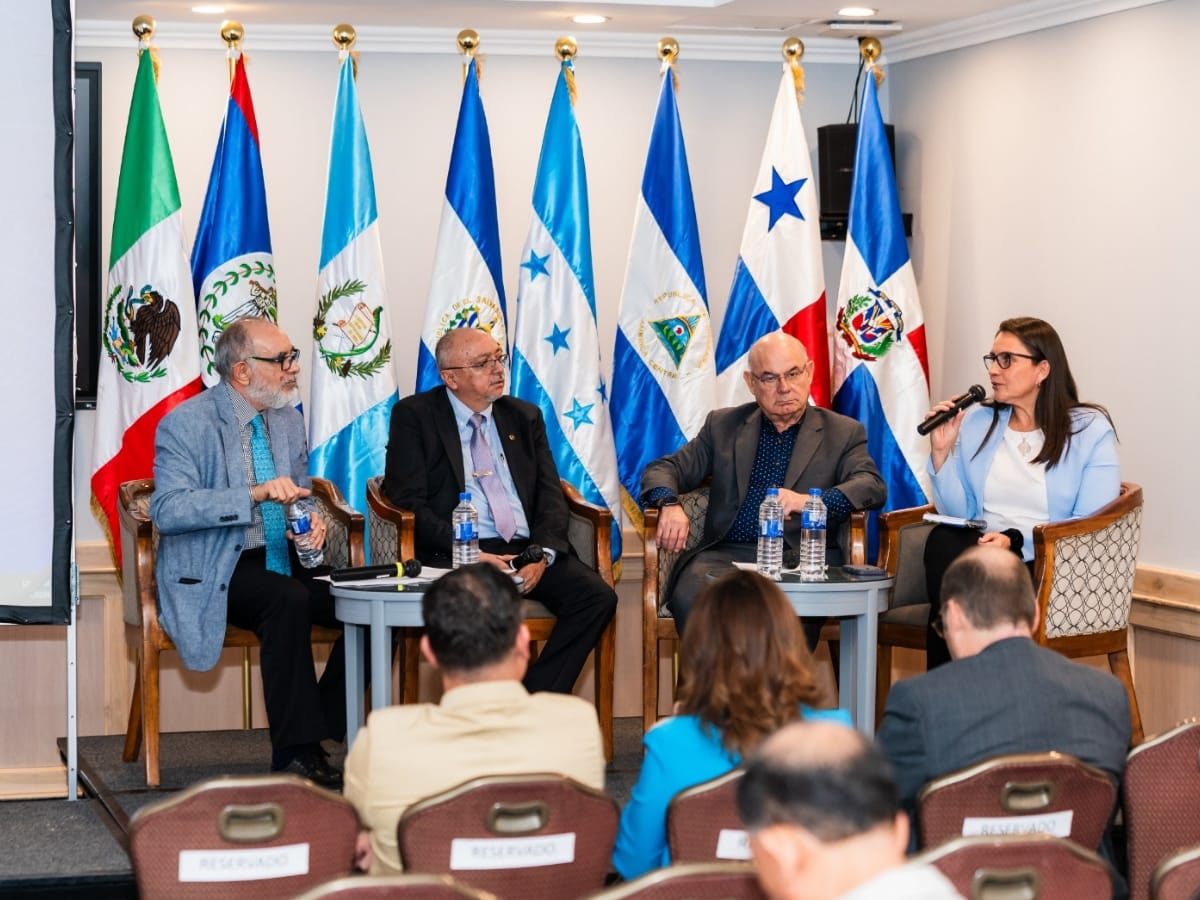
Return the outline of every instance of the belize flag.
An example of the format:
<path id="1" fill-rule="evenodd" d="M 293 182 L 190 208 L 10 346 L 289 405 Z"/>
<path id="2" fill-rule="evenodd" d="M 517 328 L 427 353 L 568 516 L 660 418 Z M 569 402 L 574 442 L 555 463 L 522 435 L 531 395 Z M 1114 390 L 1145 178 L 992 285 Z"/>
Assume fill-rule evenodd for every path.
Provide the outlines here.
<path id="1" fill-rule="evenodd" d="M 214 352 L 217 339 L 228 324 L 247 315 L 277 320 L 276 287 L 258 131 L 242 55 L 238 54 L 227 109 L 219 138 L 192 254 L 192 278 L 199 331 L 203 381 L 207 388 L 221 380 L 214 367 Z"/>
<path id="2" fill-rule="evenodd" d="M 769 131 L 747 217 L 729 298 L 716 349 L 718 405 L 731 406 L 752 400 L 741 373 L 748 369 L 747 355 L 755 340 L 780 328 L 803 342 L 814 365 L 811 396 L 814 405 L 830 406 L 829 360 L 824 279 L 819 227 L 819 204 L 792 69 L 785 64 L 773 111 Z"/>
<path id="3" fill-rule="evenodd" d="M 869 451 L 888 486 L 887 510 L 923 505 L 930 494 L 925 465 L 929 450 L 928 441 L 915 432 L 929 408 L 928 366 L 923 317 L 905 236 L 888 141 L 878 103 L 874 76 L 868 71 L 863 94 L 862 115 L 858 130 L 847 239 L 838 302 L 834 363 L 834 410 L 861 420 L 867 430 Z"/>
<path id="4" fill-rule="evenodd" d="M 592 262 L 586 173 L 579 130 L 572 102 L 573 66 L 565 59 L 558 78 L 547 122 L 533 190 L 533 215 L 522 257 L 512 365 L 512 394 L 533 403 L 541 409 L 559 475 L 574 486 L 588 502 L 609 508 L 613 514 L 611 545 L 614 562 L 621 556 L 620 492 L 612 430 L 601 371 Z"/>
<path id="5" fill-rule="evenodd" d="M 445 192 L 430 289 L 418 355 L 416 392 L 426 391 L 442 384 L 433 355 L 438 338 L 453 328 L 476 327 L 490 334 L 507 352 L 506 302 L 503 287 L 495 185 L 489 133 L 479 88 L 478 63 L 472 57 L 467 66 Z"/>
<path id="6" fill-rule="evenodd" d="M 624 505 L 632 520 L 640 524 L 641 516 L 637 501 L 642 471 L 649 462 L 673 452 L 698 433 L 716 398 L 712 334 L 690 176 L 676 102 L 673 72 L 666 64 L 637 206 L 615 342 L 611 407 Z"/>

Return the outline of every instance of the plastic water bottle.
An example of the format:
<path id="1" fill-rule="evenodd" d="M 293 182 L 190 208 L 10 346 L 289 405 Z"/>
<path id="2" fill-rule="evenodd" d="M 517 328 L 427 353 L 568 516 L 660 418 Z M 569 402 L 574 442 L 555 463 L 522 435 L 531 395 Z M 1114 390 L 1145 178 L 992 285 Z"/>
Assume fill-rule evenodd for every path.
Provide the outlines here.
<path id="1" fill-rule="evenodd" d="M 811 488 L 802 511 L 802 521 L 800 555 L 800 581 L 813 582 L 827 580 L 826 561 L 827 509 L 821 498 L 821 489 Z"/>
<path id="2" fill-rule="evenodd" d="M 781 579 L 783 547 L 783 512 L 779 497 L 779 488 L 769 487 L 759 511 L 759 532 L 756 563 L 758 572 L 766 577 L 777 581 Z"/>
<path id="3" fill-rule="evenodd" d="M 479 562 L 478 521 L 478 514 L 471 502 L 470 492 L 462 492 L 459 497 L 459 503 L 452 512 L 453 541 L 452 550 L 452 568 L 473 564 Z"/>
<path id="4" fill-rule="evenodd" d="M 293 533 L 296 552 L 301 565 L 306 568 L 311 568 L 321 565 L 324 560 L 324 548 L 311 548 L 310 543 L 312 533 L 310 516 L 307 508 L 297 501 L 286 506 L 286 518 L 289 528 Z"/>

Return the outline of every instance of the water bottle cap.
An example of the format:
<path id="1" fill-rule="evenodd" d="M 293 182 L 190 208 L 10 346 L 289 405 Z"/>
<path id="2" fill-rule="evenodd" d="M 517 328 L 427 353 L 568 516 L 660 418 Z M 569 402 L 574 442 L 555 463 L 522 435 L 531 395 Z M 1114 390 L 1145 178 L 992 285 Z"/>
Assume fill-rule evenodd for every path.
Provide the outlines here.
<path id="1" fill-rule="evenodd" d="M 460 502 L 469 502 L 471 499 L 471 494 L 468 492 L 461 492 L 459 496 Z"/>
<path id="2" fill-rule="evenodd" d="M 812 496 L 820 497 L 823 493 L 821 489 L 813 487 L 809 489 L 808 494 Z"/>
<path id="3" fill-rule="evenodd" d="M 767 496 L 778 496 L 779 492 L 779 487 L 768 487 L 766 491 Z"/>

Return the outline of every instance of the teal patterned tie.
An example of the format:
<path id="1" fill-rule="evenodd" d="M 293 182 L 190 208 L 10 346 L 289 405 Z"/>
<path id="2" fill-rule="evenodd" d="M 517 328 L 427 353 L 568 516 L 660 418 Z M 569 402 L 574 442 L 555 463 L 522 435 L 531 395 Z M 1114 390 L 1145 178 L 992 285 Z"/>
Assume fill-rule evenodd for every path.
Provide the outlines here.
<path id="1" fill-rule="evenodd" d="M 267 569 L 283 575 L 291 575 L 286 534 L 286 522 L 282 506 L 273 500 L 259 503 L 264 532 Z M 276 475 L 271 449 L 264 430 L 263 420 L 261 414 L 249 421 L 252 429 L 251 453 L 256 483 L 262 483 L 274 479 Z"/>

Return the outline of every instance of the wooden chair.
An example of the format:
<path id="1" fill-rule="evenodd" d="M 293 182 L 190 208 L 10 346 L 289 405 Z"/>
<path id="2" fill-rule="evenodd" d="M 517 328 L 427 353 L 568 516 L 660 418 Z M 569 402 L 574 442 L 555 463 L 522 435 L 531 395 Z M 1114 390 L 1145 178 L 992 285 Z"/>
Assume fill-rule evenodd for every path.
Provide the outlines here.
<path id="1" fill-rule="evenodd" d="M 1072 658 L 1106 655 L 1111 672 L 1123 682 L 1130 699 L 1133 744 L 1143 740 L 1143 730 L 1128 657 L 1128 627 L 1143 508 L 1142 488 L 1134 483 L 1122 483 L 1119 496 L 1090 516 L 1036 526 L 1033 531 L 1034 557 L 1033 578 L 1040 616 L 1033 635 L 1036 642 Z M 891 647 L 897 646 L 923 650 L 930 607 L 924 589 L 924 542 L 930 527 L 920 521 L 932 505 L 881 514 L 879 565 L 898 578 L 889 609 L 880 619 L 876 701 L 879 721 L 891 683 Z"/>
<path id="2" fill-rule="evenodd" d="M 1133 900 L 1145 900 L 1152 895 L 1151 886 L 1152 874 L 1164 859 L 1177 851 L 1200 844 L 1200 720 L 1191 719 L 1156 737 L 1151 738 L 1132 750 L 1129 754 L 1123 780 L 1123 806 L 1126 829 L 1130 895 Z"/>
<path id="3" fill-rule="evenodd" d="M 689 531 L 684 550 L 677 552 L 665 550 L 657 544 L 658 509 L 651 507 L 643 512 L 644 561 L 642 590 L 643 614 L 643 732 L 647 731 L 658 721 L 660 642 L 672 644 L 673 669 L 672 686 L 677 678 L 678 633 L 674 619 L 667 608 L 666 588 L 678 559 L 700 544 L 709 503 L 709 486 L 703 486 L 679 496 L 681 507 L 689 519 Z M 847 561 L 856 564 L 864 564 L 866 555 L 866 514 L 855 511 L 843 535 Z M 836 622 L 822 629 L 821 639 L 836 642 L 838 633 Z"/>
<path id="4" fill-rule="evenodd" d="M 617 804 L 607 795 L 560 774 L 533 774 L 481 777 L 411 805 L 402 815 L 397 826 L 397 841 L 404 870 L 419 873 L 448 874 L 465 883 L 504 898 L 576 898 L 602 887 L 609 871 L 619 816 Z"/>
<path id="5" fill-rule="evenodd" d="M 765 895 L 759 885 L 754 864 L 735 862 L 706 862 L 673 865 L 655 870 L 633 880 L 591 895 L 589 900 L 765 900 Z"/>
<path id="6" fill-rule="evenodd" d="M 740 768 L 684 790 L 676 794 L 669 803 L 666 816 L 669 854 L 672 863 L 709 862 L 719 860 L 750 860 L 748 835 L 737 811 L 736 794 L 743 772 Z"/>
<path id="7" fill-rule="evenodd" d="M 353 806 L 341 796 L 290 774 L 243 778 L 219 778 L 198 784 L 135 812 L 129 833 L 129 852 L 140 895 L 145 900 L 184 900 L 204 898 L 263 900 L 290 897 L 330 879 L 352 873 L 359 822 Z"/>
<path id="8" fill-rule="evenodd" d="M 495 895 L 463 885 L 451 877 L 420 874 L 401 874 L 386 876 L 351 876 L 327 882 L 301 895 L 297 900 L 325 900 L 329 898 L 347 898 L 351 900 L 430 900 L 495 900 Z"/>
<path id="9" fill-rule="evenodd" d="M 1097 854 L 1069 840 L 1043 835 L 998 835 L 982 837 L 960 837 L 916 857 L 913 862 L 932 864 L 965 896 L 977 900 L 1077 900 L 1081 898 L 1112 898 L 1116 881 L 1112 867 Z"/>
<path id="10" fill-rule="evenodd" d="M 1010 833 L 1047 830 L 1050 818 L 1057 814 L 1069 833 L 1062 835 L 1089 849 L 1099 848 L 1116 806 L 1116 786 L 1106 773 L 1066 754 L 1053 751 L 1047 753 L 1002 755 L 930 781 L 918 794 L 916 820 L 920 845 L 923 849 L 934 847 L 965 834 L 966 819 L 1004 820 L 987 823 L 993 828 L 1004 827 Z"/>
<path id="11" fill-rule="evenodd" d="M 119 490 L 119 514 L 123 552 L 122 581 L 125 623 L 140 627 L 134 686 L 122 759 L 128 763 L 136 760 L 145 737 L 145 774 L 148 787 L 160 784 L 160 743 L 159 656 L 163 652 L 176 647 L 158 621 L 155 558 L 158 536 L 149 515 L 149 501 L 154 489 L 153 478 L 122 483 Z M 326 520 L 326 561 L 333 566 L 363 565 L 363 517 L 347 505 L 335 485 L 323 479 L 313 478 L 313 495 L 319 514 Z M 243 728 L 251 728 L 250 650 L 259 644 L 255 633 L 228 625 L 223 646 L 242 648 Z M 342 635 L 340 630 L 314 625 L 313 643 L 332 644 Z"/>
<path id="12" fill-rule="evenodd" d="M 611 547 L 611 511 L 586 502 L 575 488 L 565 481 L 560 481 L 569 510 L 568 541 L 582 563 L 597 572 L 609 587 L 615 586 Z M 368 480 L 368 505 L 371 558 L 376 563 L 415 558 L 415 515 L 410 511 L 394 506 L 382 491 L 382 475 Z M 606 628 L 593 652 L 595 703 L 601 729 L 606 760 L 611 761 L 613 754 L 613 697 L 615 666 L 615 616 Z M 402 629 L 401 695 L 406 703 L 417 700 L 419 653 L 417 646 L 419 629 Z M 556 621 L 554 615 L 541 603 L 526 598 L 522 603 L 525 622 L 535 643 L 548 639 Z"/>
<path id="13" fill-rule="evenodd" d="M 1151 879 L 1150 896 L 1153 900 L 1195 900 L 1200 894 L 1200 846 L 1193 846 L 1169 856 L 1161 861 L 1155 869 Z"/>

